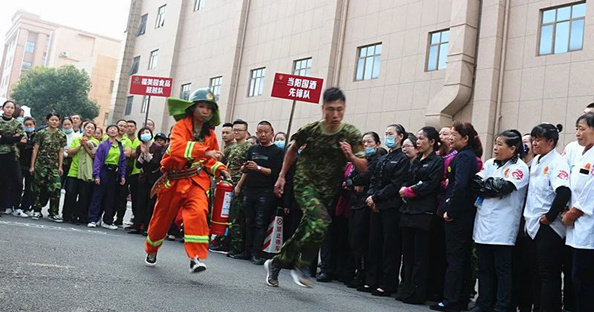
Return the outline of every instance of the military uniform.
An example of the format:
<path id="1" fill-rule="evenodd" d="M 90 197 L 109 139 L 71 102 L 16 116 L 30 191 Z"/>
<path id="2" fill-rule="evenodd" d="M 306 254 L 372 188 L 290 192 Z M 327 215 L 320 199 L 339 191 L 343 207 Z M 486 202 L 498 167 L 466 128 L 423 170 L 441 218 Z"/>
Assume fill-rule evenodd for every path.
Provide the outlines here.
<path id="1" fill-rule="evenodd" d="M 234 196 L 232 200 L 229 215 L 229 221 L 231 224 L 229 228 L 230 243 L 231 251 L 238 253 L 244 250 L 245 230 L 245 216 L 242 208 L 243 198 L 243 191 L 238 196 Z M 245 163 L 246 159 L 245 158 L 248 150 L 252 145 L 246 140 L 243 144 L 236 143 L 227 148 L 228 153 L 226 153 L 228 162 L 227 165 L 234 184 L 238 183 L 242 175 L 241 166 Z"/>
<path id="2" fill-rule="evenodd" d="M 42 208 L 49 198 L 50 204 L 49 212 L 50 216 L 54 216 L 58 215 L 58 210 L 60 198 L 60 192 L 61 188 L 59 172 L 59 155 L 60 151 L 67 143 L 66 135 L 61 131 L 56 130 L 52 131 L 47 127 L 36 134 L 33 141 L 39 146 L 34 168 L 32 188 L 33 198 L 33 207 L 35 212 L 40 212 Z"/>
<path id="3" fill-rule="evenodd" d="M 22 180 L 18 163 L 19 157 L 19 151 L 16 145 L 25 134 L 22 124 L 15 119 L 2 116 L 0 119 L 0 171 L 2 174 L 0 181 L 0 209 L 4 210 L 13 206 L 18 208 L 18 203 L 20 199 L 20 192 L 22 189 Z"/>
<path id="4" fill-rule="evenodd" d="M 302 127 L 291 139 L 299 147 L 306 145 L 297 161 L 296 170 L 293 182 L 295 198 L 303 213 L 300 223 L 294 235 L 286 241 L 278 255 L 274 257 L 275 266 L 287 268 L 293 267 L 307 269 L 315 258 L 331 219 L 327 211 L 340 188 L 347 160 L 339 144 L 341 142 L 346 142 L 350 144 L 356 157 L 365 158 L 361 141 L 362 134 L 352 125 L 343 123 L 337 131 L 329 132 L 323 129 L 322 120 Z"/>

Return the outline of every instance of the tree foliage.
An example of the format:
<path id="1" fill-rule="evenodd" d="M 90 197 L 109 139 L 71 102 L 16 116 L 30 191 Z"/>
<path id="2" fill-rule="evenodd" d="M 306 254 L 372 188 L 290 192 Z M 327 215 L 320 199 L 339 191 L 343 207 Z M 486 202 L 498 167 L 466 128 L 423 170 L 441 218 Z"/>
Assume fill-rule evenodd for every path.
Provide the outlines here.
<path id="1" fill-rule="evenodd" d="M 98 116 L 99 110 L 96 101 L 89 99 L 88 94 L 91 87 L 91 83 L 90 78 L 86 71 L 77 68 L 71 65 L 66 65 L 59 68 L 38 67 L 28 70 L 21 78 L 17 84 L 13 89 L 12 96 L 18 105 L 25 105 L 31 108 L 31 115 L 38 121 L 45 121 L 45 116 L 50 112 L 55 111 L 59 113 L 61 117 L 79 114 L 83 119 L 93 119 Z"/>

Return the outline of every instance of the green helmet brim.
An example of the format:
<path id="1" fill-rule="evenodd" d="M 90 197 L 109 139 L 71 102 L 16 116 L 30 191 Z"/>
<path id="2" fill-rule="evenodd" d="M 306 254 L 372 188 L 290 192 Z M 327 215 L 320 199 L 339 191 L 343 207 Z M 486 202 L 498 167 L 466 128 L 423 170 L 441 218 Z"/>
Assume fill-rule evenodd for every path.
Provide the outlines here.
<path id="1" fill-rule="evenodd" d="M 181 120 L 187 116 L 187 109 L 191 107 L 198 102 L 194 102 L 177 98 L 169 98 L 167 99 L 169 115 L 173 117 L 177 121 Z M 217 103 L 210 101 L 203 101 L 212 104 L 212 118 L 208 122 L 213 128 L 221 124 L 220 115 Z"/>

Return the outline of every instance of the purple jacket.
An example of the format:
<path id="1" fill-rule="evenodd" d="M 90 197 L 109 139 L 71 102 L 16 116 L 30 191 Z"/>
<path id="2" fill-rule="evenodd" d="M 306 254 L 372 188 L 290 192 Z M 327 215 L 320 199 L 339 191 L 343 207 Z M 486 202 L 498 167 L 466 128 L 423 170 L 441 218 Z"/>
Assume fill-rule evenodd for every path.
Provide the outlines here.
<path id="1" fill-rule="evenodd" d="M 93 176 L 96 180 L 100 178 L 100 173 L 101 169 L 105 163 L 108 154 L 111 147 L 111 143 L 109 140 L 105 140 L 99 145 L 95 155 L 93 166 Z M 121 142 L 117 142 L 120 150 L 120 155 L 118 164 L 119 168 L 119 173 L 121 178 L 125 178 L 126 172 L 126 158 Z"/>

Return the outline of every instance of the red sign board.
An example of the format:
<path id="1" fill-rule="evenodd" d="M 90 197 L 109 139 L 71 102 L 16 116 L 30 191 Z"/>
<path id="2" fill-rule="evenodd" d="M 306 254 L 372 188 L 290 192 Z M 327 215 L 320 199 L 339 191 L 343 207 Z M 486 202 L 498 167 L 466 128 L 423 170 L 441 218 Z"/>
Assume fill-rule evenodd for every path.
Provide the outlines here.
<path id="1" fill-rule="evenodd" d="M 168 97 L 171 95 L 172 83 L 172 78 L 168 77 L 159 77 L 147 76 L 133 75 L 131 78 L 130 90 L 130 94 L 143 95 L 166 97 Z"/>
<path id="2" fill-rule="evenodd" d="M 280 98 L 315 103 L 319 103 L 323 84 L 323 79 L 311 77 L 299 76 L 280 73 L 276 73 L 273 84 L 272 92 L 271 96 Z"/>

